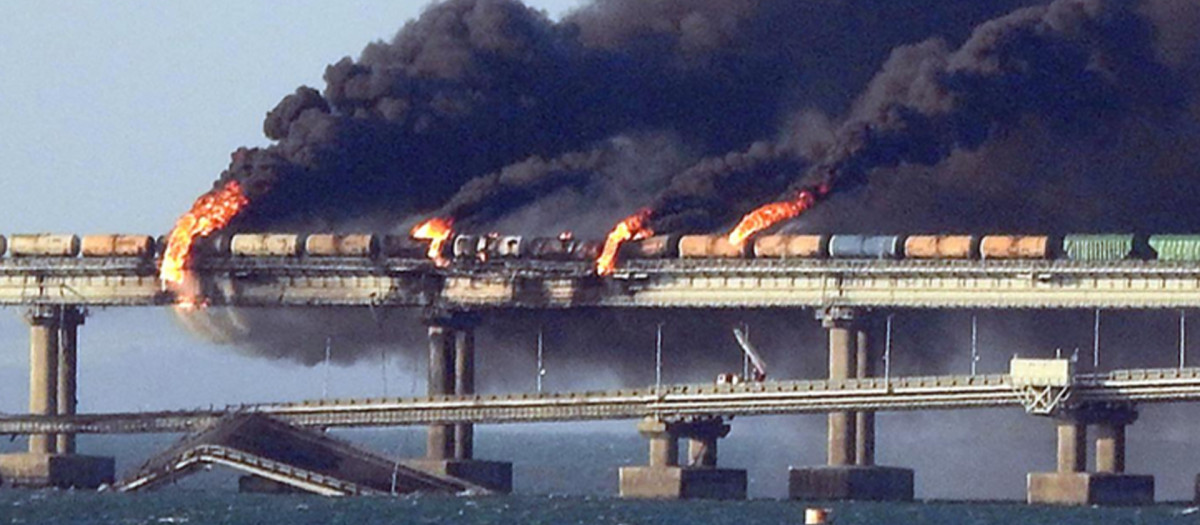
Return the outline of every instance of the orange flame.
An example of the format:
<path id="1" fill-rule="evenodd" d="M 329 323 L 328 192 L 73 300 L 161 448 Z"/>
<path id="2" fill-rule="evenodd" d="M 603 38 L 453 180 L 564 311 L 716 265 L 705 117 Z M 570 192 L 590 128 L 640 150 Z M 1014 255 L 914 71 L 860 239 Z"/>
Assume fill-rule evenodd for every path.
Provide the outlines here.
<path id="1" fill-rule="evenodd" d="M 654 234 L 653 230 L 647 226 L 652 210 L 644 208 L 621 221 L 608 235 L 602 252 L 596 262 L 596 270 L 598 275 L 605 276 L 613 274 L 615 270 L 619 248 L 624 242 L 643 239 Z"/>
<path id="2" fill-rule="evenodd" d="M 411 230 L 410 235 L 415 240 L 429 240 L 430 244 L 427 255 L 439 267 L 449 266 L 449 261 L 442 256 L 444 243 L 453 235 L 453 219 L 435 217 L 417 225 Z"/>
<path id="3" fill-rule="evenodd" d="M 221 188 L 210 191 L 197 199 L 190 210 L 178 219 L 174 228 L 169 236 L 160 269 L 160 279 L 165 290 L 170 285 L 182 285 L 185 279 L 184 272 L 194 240 L 198 237 L 204 237 L 225 227 L 249 202 L 238 181 L 231 181 Z M 191 303 L 190 299 L 183 300 Z"/>
<path id="4" fill-rule="evenodd" d="M 771 203 L 760 207 L 744 216 L 728 237 L 730 244 L 740 247 L 752 236 L 778 223 L 798 216 L 813 206 L 818 198 L 828 192 L 828 187 L 823 185 L 813 189 L 808 189 L 800 191 L 794 200 Z"/>

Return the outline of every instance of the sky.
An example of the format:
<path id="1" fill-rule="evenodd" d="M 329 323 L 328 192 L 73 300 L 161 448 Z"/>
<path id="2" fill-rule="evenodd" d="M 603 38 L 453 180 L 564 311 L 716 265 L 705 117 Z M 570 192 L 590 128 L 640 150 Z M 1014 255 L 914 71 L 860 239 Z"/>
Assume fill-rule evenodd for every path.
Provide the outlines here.
<path id="1" fill-rule="evenodd" d="M 131 1 L 41 2 L 3 2 L 0 8 L 0 156 L 0 231 L 164 232 L 229 162 L 229 154 L 240 146 L 266 145 L 261 126 L 264 114 L 302 83 L 320 89 L 325 66 L 347 56 L 356 56 L 368 42 L 389 39 L 428 3 L 423 1 L 370 1 L 324 2 L 307 0 L 288 3 L 289 9 L 280 9 L 275 2 L 189 1 L 149 4 Z M 527 3 L 558 16 L 578 4 L 580 0 L 533 0 Z"/>
<path id="2" fill-rule="evenodd" d="M 0 2 L 0 165 L 0 234 L 31 232 L 164 234 L 196 197 L 208 189 L 238 146 L 266 145 L 261 123 L 266 112 L 302 83 L 321 89 L 325 66 L 347 56 L 356 57 L 368 42 L 389 39 L 428 4 L 423 1 L 294 1 L 284 10 L 274 1 L 202 1 L 155 3 L 127 1 Z M 251 358 L 194 337 L 165 309 L 113 309 L 94 311 L 81 331 L 80 411 L 102 411 L 202 406 L 213 404 L 342 396 L 418 393 L 413 363 L 376 361 L 328 370 Z M 0 412 L 20 412 L 26 409 L 28 382 L 28 332 L 18 308 L 0 309 Z M 531 0 L 526 2 L 556 17 L 578 5 L 580 0 Z"/>

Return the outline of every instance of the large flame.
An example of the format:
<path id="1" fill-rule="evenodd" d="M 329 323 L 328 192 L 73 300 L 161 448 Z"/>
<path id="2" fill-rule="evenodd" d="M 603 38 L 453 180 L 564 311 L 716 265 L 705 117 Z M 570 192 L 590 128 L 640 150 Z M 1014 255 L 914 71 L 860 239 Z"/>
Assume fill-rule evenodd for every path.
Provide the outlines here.
<path id="1" fill-rule="evenodd" d="M 761 206 L 743 217 L 739 223 L 729 235 L 728 239 L 731 245 L 741 247 L 752 236 L 781 222 L 798 216 L 813 206 L 819 197 L 828 192 L 828 187 L 824 185 L 799 191 L 793 200 L 776 202 Z"/>
<path id="2" fill-rule="evenodd" d="M 204 237 L 225 227 L 249 202 L 238 181 L 231 181 L 221 188 L 212 190 L 197 199 L 190 210 L 179 218 L 169 236 L 160 269 L 160 279 L 165 290 L 169 285 L 183 285 L 185 278 L 185 270 L 194 240 L 198 237 Z"/>
<path id="3" fill-rule="evenodd" d="M 453 234 L 453 219 L 435 217 L 417 225 L 411 230 L 410 235 L 415 240 L 429 240 L 430 244 L 427 254 L 430 259 L 434 261 L 437 266 L 442 267 L 448 266 L 449 261 L 442 256 L 444 243 L 448 241 Z"/>
<path id="4" fill-rule="evenodd" d="M 649 208 L 645 208 L 621 221 L 608 235 L 602 252 L 596 262 L 596 270 L 598 275 L 603 276 L 611 275 L 615 270 L 619 248 L 625 241 L 638 240 L 654 235 L 654 231 L 647 226 L 652 212 Z"/>

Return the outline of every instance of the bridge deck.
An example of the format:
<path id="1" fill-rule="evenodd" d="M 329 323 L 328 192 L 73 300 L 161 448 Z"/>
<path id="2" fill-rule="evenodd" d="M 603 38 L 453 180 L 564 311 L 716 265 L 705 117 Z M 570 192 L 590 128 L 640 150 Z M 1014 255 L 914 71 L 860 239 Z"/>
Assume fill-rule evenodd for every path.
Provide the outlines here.
<path id="1" fill-rule="evenodd" d="M 58 432 L 99 433 L 188 432 L 201 429 L 230 414 L 264 414 L 296 426 L 325 427 L 353 427 L 418 425 L 460 422 L 491 423 L 518 423 L 581 420 L 630 419 L 652 416 L 669 417 L 793 414 L 851 410 L 875 411 L 1023 407 L 1026 399 L 1006 375 L 956 375 L 837 381 L 775 381 L 738 385 L 697 384 L 595 392 L 327 400 L 287 403 L 230 406 L 218 409 L 138 413 L 89 414 L 73 416 L 43 416 L 15 415 L 0 417 L 0 434 L 54 433 Z M 1081 403 L 1098 402 L 1143 403 L 1200 401 L 1200 368 L 1113 371 L 1098 375 L 1078 375 L 1072 387 L 1071 400 Z"/>
<path id="2" fill-rule="evenodd" d="M 629 261 L 612 278 L 600 279 L 592 274 L 590 262 L 562 263 L 516 260 L 484 264 L 460 262 L 448 269 L 436 269 L 427 260 L 382 260 L 327 258 L 237 258 L 198 262 L 195 271 L 200 288 L 211 304 L 253 307 L 290 306 L 377 306 L 471 308 L 679 307 L 692 308 L 861 306 L 870 307 L 954 308 L 1160 308 L 1200 307 L 1200 264 L 1134 260 L 1102 262 L 1030 261 L 669 260 Z M 172 304 L 176 299 L 156 279 L 156 262 L 134 259 L 66 259 L 0 258 L 0 305 L 69 304 L 108 306 L 144 306 Z"/>

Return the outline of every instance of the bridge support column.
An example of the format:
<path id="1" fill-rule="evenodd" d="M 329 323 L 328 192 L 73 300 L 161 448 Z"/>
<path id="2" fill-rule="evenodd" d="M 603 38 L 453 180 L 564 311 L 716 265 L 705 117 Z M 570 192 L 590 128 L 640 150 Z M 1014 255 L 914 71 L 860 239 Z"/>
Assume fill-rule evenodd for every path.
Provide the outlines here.
<path id="1" fill-rule="evenodd" d="M 72 306 L 38 306 L 30 309 L 25 316 L 30 326 L 30 413 L 37 415 L 71 415 L 75 414 L 77 329 L 83 318 L 81 310 Z M 74 435 L 33 434 L 28 437 L 28 453 L 0 455 L 0 480 L 9 485 L 31 487 L 94 488 L 114 480 L 114 458 L 75 455 Z"/>
<path id="2" fill-rule="evenodd" d="M 875 461 L 875 412 L 855 412 L 855 464 L 859 466 L 873 466 Z M 858 324 L 856 328 L 856 377 L 861 380 L 873 376 L 873 361 L 875 357 L 871 344 L 871 335 L 868 326 L 869 321 L 865 321 Z"/>
<path id="3" fill-rule="evenodd" d="M 620 496 L 627 498 L 689 499 L 745 499 L 747 491 L 746 470 L 717 468 L 717 441 L 728 434 L 730 427 L 719 418 L 681 421 L 665 421 L 650 416 L 638 423 L 638 431 L 649 440 L 649 465 L 621 467 L 619 471 Z M 688 460 L 685 466 L 679 466 L 679 438 L 688 439 Z"/>
<path id="4" fill-rule="evenodd" d="M 457 331 L 455 339 L 455 394 L 461 396 L 467 396 L 475 394 L 475 349 L 474 326 L 469 326 Z M 457 423 L 454 428 L 454 458 L 458 460 L 469 460 L 473 458 L 473 423 Z"/>
<path id="5" fill-rule="evenodd" d="M 77 411 L 77 361 L 78 327 L 84 324 L 85 314 L 79 307 L 63 307 L 60 322 L 58 339 L 60 344 L 57 360 L 57 414 L 62 415 L 75 415 Z M 74 454 L 76 450 L 75 434 L 63 433 L 57 435 L 55 451 L 59 454 Z"/>
<path id="6" fill-rule="evenodd" d="M 1097 425 L 1095 469 L 1099 473 L 1122 474 L 1125 469 L 1125 424 L 1118 422 L 1105 422 Z"/>
<path id="7" fill-rule="evenodd" d="M 427 385 L 427 395 L 432 396 L 454 395 L 454 343 L 455 337 L 453 329 L 443 324 L 429 326 L 429 355 Z M 455 450 L 455 433 L 453 425 L 435 424 L 428 428 L 426 457 L 431 460 L 444 460 L 453 458 Z"/>
<path id="8" fill-rule="evenodd" d="M 467 396 L 475 394 L 475 346 L 474 329 L 479 323 L 479 316 L 470 313 L 458 312 L 432 316 L 426 321 L 429 326 L 430 352 L 428 376 L 428 395 L 433 396 L 452 395 Z M 470 423 L 429 425 L 426 458 L 415 463 L 420 467 L 439 474 L 455 477 L 499 493 L 509 493 L 512 489 L 512 464 L 508 462 L 474 460 L 474 426 Z"/>
<path id="9" fill-rule="evenodd" d="M 31 415 L 53 415 L 57 413 L 59 342 L 59 318 L 62 310 L 57 307 L 36 307 L 27 312 L 26 319 L 30 326 L 30 374 L 29 409 Z M 55 435 L 33 434 L 28 437 L 28 450 L 30 454 L 47 454 L 55 452 Z"/>
<path id="10" fill-rule="evenodd" d="M 1029 473 L 1027 480 L 1027 500 L 1032 504 L 1091 505 L 1138 505 L 1154 503 L 1154 476 L 1124 474 L 1125 427 L 1136 419 L 1137 414 L 1131 406 L 1104 406 L 1076 411 L 1063 415 L 1057 423 L 1058 443 L 1058 471 L 1053 473 Z M 1096 426 L 1096 472 L 1086 472 L 1087 428 L 1088 424 Z"/>
<path id="11" fill-rule="evenodd" d="M 907 501 L 914 498 L 914 472 L 910 469 L 875 466 L 875 422 L 873 413 L 834 412 L 828 415 L 827 465 L 823 467 L 792 467 L 789 471 L 789 497 L 794 499 L 827 500 Z M 831 307 L 817 311 L 817 317 L 828 332 L 829 364 L 829 380 L 866 379 L 872 375 L 875 353 L 872 348 L 870 331 L 873 326 L 863 311 L 838 307 Z"/>

